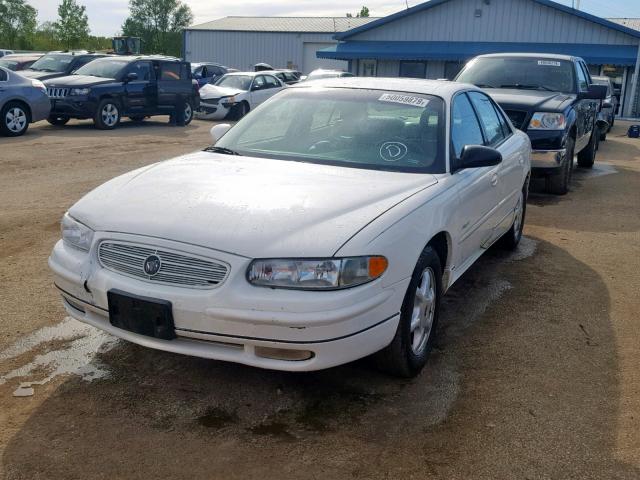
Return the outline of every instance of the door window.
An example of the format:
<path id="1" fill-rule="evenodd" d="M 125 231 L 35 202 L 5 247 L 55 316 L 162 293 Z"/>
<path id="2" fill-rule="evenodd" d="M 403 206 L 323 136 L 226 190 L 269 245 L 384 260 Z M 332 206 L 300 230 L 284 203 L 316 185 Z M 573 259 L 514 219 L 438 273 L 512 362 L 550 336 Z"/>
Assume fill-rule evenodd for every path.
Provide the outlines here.
<path id="1" fill-rule="evenodd" d="M 150 62 L 136 62 L 130 67 L 129 73 L 136 73 L 139 81 L 150 81 L 151 77 L 152 67 Z"/>
<path id="2" fill-rule="evenodd" d="M 280 83 L 275 77 L 268 75 L 266 77 L 265 75 L 265 80 L 266 88 L 276 88 L 280 87 Z"/>
<path id="3" fill-rule="evenodd" d="M 486 138 L 486 145 L 491 146 L 495 146 L 501 142 L 505 137 L 498 115 L 490 99 L 485 95 L 479 92 L 470 92 L 469 96 L 477 112 L 484 130 Z"/>
<path id="4" fill-rule="evenodd" d="M 160 64 L 160 80 L 169 81 L 173 81 L 182 80 L 184 76 L 182 71 L 181 64 L 176 62 L 168 62 Z"/>
<path id="5" fill-rule="evenodd" d="M 466 94 L 461 94 L 455 97 L 452 109 L 451 139 L 456 159 L 460 157 L 465 146 L 470 145 L 484 145 L 484 139 L 481 128 L 474 110 Z"/>
<path id="6" fill-rule="evenodd" d="M 265 79 L 263 75 L 259 75 L 261 76 L 256 76 L 253 82 L 252 90 L 260 90 L 265 88 L 265 83 L 266 85 Z"/>
<path id="7" fill-rule="evenodd" d="M 577 70 L 578 84 L 579 91 L 584 92 L 588 91 L 588 80 L 583 69 L 580 64 L 581 63 L 576 63 Z"/>

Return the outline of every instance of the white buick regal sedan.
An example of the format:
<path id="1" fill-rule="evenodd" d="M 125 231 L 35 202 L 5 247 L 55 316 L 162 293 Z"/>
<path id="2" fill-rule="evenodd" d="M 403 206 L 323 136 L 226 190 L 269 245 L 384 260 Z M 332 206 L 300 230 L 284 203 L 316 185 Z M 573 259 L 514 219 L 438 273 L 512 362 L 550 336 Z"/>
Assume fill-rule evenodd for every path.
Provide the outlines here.
<path id="1" fill-rule="evenodd" d="M 279 370 L 302 371 L 325 369 L 373 354 L 381 368 L 401 376 L 416 375 L 424 365 L 434 341 L 440 301 L 447 289 L 494 243 L 515 249 L 522 235 L 530 169 L 530 143 L 527 136 L 513 127 L 501 109 L 482 91 L 470 85 L 425 80 L 345 78 L 302 84 L 284 90 L 231 127 L 221 124 L 212 128 L 215 144 L 205 150 L 138 169 L 107 182 L 76 203 L 62 219 L 62 236 L 48 260 L 69 315 L 131 342 L 161 350 Z"/>

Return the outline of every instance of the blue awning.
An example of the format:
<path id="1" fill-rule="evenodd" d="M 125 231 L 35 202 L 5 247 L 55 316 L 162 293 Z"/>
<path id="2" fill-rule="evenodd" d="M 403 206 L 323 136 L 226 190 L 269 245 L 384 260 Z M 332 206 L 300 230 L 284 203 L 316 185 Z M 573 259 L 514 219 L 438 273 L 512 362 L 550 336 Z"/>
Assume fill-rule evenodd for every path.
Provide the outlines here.
<path id="1" fill-rule="evenodd" d="M 590 64 L 608 64 L 622 66 L 633 66 L 636 62 L 638 47 L 633 45 L 573 44 L 543 43 L 473 42 L 412 42 L 390 41 L 385 42 L 377 41 L 348 41 L 317 51 L 317 58 L 345 60 L 362 59 L 395 60 L 432 60 L 465 61 L 477 55 L 492 53 L 511 53 L 515 52 L 532 53 L 549 53 L 570 55 L 580 57 Z"/>

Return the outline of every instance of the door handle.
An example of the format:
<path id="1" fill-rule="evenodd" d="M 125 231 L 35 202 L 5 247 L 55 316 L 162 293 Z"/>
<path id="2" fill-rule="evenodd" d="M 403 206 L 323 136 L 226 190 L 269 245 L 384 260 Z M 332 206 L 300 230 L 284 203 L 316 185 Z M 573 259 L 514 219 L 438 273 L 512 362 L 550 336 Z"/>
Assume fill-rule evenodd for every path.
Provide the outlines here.
<path id="1" fill-rule="evenodd" d="M 493 187 L 497 186 L 498 182 L 498 175 L 495 173 L 493 173 L 490 180 L 491 184 Z"/>

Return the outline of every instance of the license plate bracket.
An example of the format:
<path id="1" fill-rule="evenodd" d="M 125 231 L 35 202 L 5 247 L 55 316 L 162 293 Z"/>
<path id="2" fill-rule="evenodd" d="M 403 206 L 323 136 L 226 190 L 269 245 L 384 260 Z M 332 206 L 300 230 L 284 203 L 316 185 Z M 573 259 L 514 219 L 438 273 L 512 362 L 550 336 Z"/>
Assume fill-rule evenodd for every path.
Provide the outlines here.
<path id="1" fill-rule="evenodd" d="M 172 305 L 170 301 L 135 295 L 114 289 L 107 292 L 109 311 L 109 319 L 111 324 L 118 328 L 142 335 L 167 340 L 176 338 L 174 322 L 172 312 Z"/>

